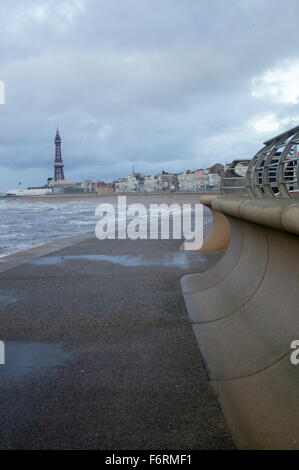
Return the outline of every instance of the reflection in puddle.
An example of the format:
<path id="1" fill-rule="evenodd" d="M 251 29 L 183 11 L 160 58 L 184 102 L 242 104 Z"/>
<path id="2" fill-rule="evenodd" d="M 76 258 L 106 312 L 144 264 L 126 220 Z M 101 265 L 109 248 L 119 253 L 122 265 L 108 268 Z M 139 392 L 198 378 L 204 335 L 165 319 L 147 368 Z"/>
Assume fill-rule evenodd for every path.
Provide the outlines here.
<path id="1" fill-rule="evenodd" d="M 60 265 L 64 263 L 68 260 L 77 260 L 84 259 L 92 261 L 102 261 L 120 265 L 126 267 L 152 266 L 177 267 L 187 269 L 196 264 L 205 264 L 207 260 L 204 256 L 201 255 L 195 256 L 194 252 L 189 254 L 185 253 L 175 253 L 173 254 L 165 255 L 160 258 L 147 258 L 141 255 L 119 255 L 115 256 L 109 255 L 77 255 L 44 257 L 30 261 L 31 264 L 40 265 Z"/>
<path id="2" fill-rule="evenodd" d="M 23 294 L 21 295 L 14 295 L 11 293 L 9 293 L 5 290 L 0 290 L 0 308 L 5 305 L 8 305 L 23 300 L 25 296 Z"/>
<path id="3" fill-rule="evenodd" d="M 37 342 L 33 343 L 26 343 L 10 341 L 4 341 L 5 349 L 5 364 L 0 366 L 0 381 L 3 376 L 15 379 L 18 379 L 31 372 L 34 370 L 42 368 L 50 368 L 62 364 L 71 358 L 72 354 L 69 352 L 63 350 L 59 345 L 50 343 L 41 343 Z"/>

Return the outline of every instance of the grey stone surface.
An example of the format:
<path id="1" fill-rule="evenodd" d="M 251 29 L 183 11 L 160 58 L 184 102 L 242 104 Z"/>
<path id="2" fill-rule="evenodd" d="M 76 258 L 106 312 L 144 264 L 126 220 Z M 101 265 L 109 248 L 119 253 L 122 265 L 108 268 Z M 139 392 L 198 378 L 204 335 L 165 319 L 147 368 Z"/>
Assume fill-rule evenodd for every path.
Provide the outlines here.
<path id="1" fill-rule="evenodd" d="M 188 320 L 179 282 L 183 274 L 198 271 L 216 262 L 218 255 L 213 253 L 201 259 L 199 255 L 187 266 L 163 266 L 163 259 L 179 254 L 180 241 L 100 241 L 91 239 L 50 254 L 46 258 L 75 256 L 91 254 L 113 256 L 141 256 L 146 259 L 161 259 L 161 264 L 125 266 L 105 261 L 77 258 L 52 264 L 32 263 L 26 257 L 26 263 L 2 273 L 0 279 L 0 339 L 5 343 L 7 351 L 6 365 L 0 367 L 0 449 L 233 449 L 234 445 L 206 375 L 193 332 Z"/>

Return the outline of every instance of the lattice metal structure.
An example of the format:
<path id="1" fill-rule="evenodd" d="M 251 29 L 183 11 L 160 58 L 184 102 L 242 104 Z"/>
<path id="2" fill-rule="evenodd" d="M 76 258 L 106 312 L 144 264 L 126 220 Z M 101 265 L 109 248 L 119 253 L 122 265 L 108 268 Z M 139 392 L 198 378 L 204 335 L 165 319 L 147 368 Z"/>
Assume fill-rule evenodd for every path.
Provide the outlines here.
<path id="1" fill-rule="evenodd" d="M 54 172 L 54 181 L 62 180 L 66 179 L 64 177 L 64 167 L 62 159 L 61 150 L 61 140 L 60 135 L 58 129 L 57 130 L 56 135 L 54 140 L 55 146 L 55 151 Z"/>
<path id="2" fill-rule="evenodd" d="M 263 148 L 257 152 L 249 164 L 246 176 L 246 185 L 249 196 L 257 198 L 262 198 L 277 197 L 282 198 L 299 197 L 299 188 L 298 184 L 299 176 L 298 172 L 299 168 L 299 125 L 265 142 Z"/>
<path id="3" fill-rule="evenodd" d="M 235 160 L 231 163 L 230 163 L 228 167 L 225 171 L 223 176 L 221 179 L 220 188 L 221 194 L 247 194 L 246 183 L 245 175 L 249 164 L 250 160 L 241 159 L 243 160 Z"/>

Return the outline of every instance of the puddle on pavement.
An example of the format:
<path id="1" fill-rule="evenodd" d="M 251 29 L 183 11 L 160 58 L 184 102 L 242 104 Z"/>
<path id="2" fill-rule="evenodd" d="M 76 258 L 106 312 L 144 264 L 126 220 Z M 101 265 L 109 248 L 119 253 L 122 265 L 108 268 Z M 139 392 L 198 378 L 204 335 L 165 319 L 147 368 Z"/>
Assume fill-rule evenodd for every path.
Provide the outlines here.
<path id="1" fill-rule="evenodd" d="M 35 370 L 55 367 L 63 364 L 72 357 L 72 353 L 63 350 L 58 344 L 33 342 L 34 343 L 28 343 L 9 341 L 4 341 L 5 351 L 5 364 L 0 364 L 0 382 L 2 377 L 8 377 L 11 379 L 19 379 Z"/>
<path id="2" fill-rule="evenodd" d="M 188 254 L 184 253 L 177 253 L 173 254 L 165 255 L 158 258 L 147 258 L 141 255 L 89 255 L 79 255 L 57 256 L 45 257 L 33 260 L 29 263 L 36 265 L 60 265 L 69 260 L 79 260 L 102 261 L 120 265 L 126 267 L 156 266 L 171 267 L 178 267 L 183 269 L 187 269 L 195 265 L 205 265 L 207 259 L 202 255 L 191 253 Z"/>
<path id="3" fill-rule="evenodd" d="M 6 305 L 7 305 L 18 302 L 23 300 L 25 296 L 23 294 L 21 295 L 15 295 L 12 293 L 5 290 L 0 290 L 0 308 Z"/>

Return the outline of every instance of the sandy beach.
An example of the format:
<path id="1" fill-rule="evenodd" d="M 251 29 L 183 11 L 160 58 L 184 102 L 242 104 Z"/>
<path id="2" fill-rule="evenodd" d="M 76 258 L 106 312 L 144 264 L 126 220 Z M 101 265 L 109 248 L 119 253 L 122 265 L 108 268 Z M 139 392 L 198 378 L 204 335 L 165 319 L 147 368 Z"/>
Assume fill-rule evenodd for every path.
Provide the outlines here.
<path id="1" fill-rule="evenodd" d="M 200 196 L 211 194 L 218 194 L 215 192 L 190 192 L 168 193 L 130 193 L 108 194 L 94 194 L 89 193 L 83 194 L 61 195 L 33 196 L 11 197 L 4 200 L 23 203 L 45 202 L 43 203 L 75 201 L 95 201 L 99 203 L 104 202 L 110 202 L 112 203 L 117 202 L 117 196 L 126 196 L 129 203 L 133 203 L 135 201 L 139 201 L 143 200 L 146 205 L 146 201 L 152 201 L 157 202 L 162 199 L 164 203 L 168 199 L 172 201 L 183 202 L 187 200 L 193 201 L 195 200 L 199 200 Z"/>

